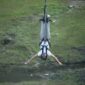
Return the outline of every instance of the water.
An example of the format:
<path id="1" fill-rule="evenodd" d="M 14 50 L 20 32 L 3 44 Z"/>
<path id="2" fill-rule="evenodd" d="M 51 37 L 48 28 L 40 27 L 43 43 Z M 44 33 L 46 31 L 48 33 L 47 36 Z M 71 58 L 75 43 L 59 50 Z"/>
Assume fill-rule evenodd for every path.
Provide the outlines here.
<path id="1" fill-rule="evenodd" d="M 48 64 L 38 64 L 37 68 L 36 65 L 30 65 L 32 66 L 28 65 L 12 64 L 4 65 L 6 64 L 1 65 L 0 63 L 0 85 L 82 85 L 80 84 L 84 85 L 85 83 L 85 67 L 84 67 L 85 65 L 81 66 L 82 65 L 78 66 L 80 65 L 68 65 L 60 66 L 50 63 L 48 67 Z"/>

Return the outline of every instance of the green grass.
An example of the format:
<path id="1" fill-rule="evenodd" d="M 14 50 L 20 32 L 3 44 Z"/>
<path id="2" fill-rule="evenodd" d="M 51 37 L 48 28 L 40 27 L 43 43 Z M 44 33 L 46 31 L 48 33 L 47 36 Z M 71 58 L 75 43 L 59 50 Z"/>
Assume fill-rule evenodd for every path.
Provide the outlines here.
<path id="1" fill-rule="evenodd" d="M 16 83 L 16 85 L 54 85 L 58 84 L 59 85 L 72 85 L 73 84 L 74 85 L 78 85 L 71 82 L 71 84 L 70 81 L 67 81 L 67 83 L 63 82 L 50 81 L 46 81 L 44 80 L 42 81 L 37 81 L 25 82 Z M 2 84 L 5 85 L 15 85 L 14 83 L 4 83 L 6 84 Z M 70 83 L 70 84 L 66 84 L 69 83 Z"/>
<path id="2" fill-rule="evenodd" d="M 8 64 L 21 64 L 33 55 L 39 50 L 39 40 L 40 24 L 39 20 L 43 14 L 43 9 L 44 1 L 42 0 L 0 0 L 0 61 L 1 65 Z M 52 20 L 56 20 L 56 22 L 55 23 L 51 22 L 51 50 L 55 55 L 59 56 L 60 60 L 63 62 L 70 62 L 72 63 L 77 62 L 81 62 L 85 60 L 85 37 L 84 39 L 85 33 L 85 6 L 80 5 L 79 8 L 73 7 L 74 8 L 69 8 L 68 0 L 48 0 L 48 12 L 51 16 Z M 77 79 L 78 72 L 77 74 L 74 78 L 73 74 L 71 79 L 71 74 L 67 71 L 65 71 L 69 73 L 67 74 L 69 75 L 65 76 L 63 70 L 62 72 L 58 74 L 61 76 L 63 75 L 64 80 L 60 78 L 59 82 L 58 80 L 55 81 L 44 80 L 45 83 L 41 85 L 55 85 L 55 83 L 57 81 L 58 84 L 59 85 L 76 85 L 77 81 L 74 81 L 76 77 Z M 34 81 L 36 80 L 31 81 L 31 80 L 27 82 L 28 81 L 23 81 L 15 83 L 3 82 L 2 81 L 1 85 L 35 85 L 33 84 L 38 85 L 43 82 L 41 78 L 41 81 Z M 9 43 L 10 44 L 4 45 L 2 43 L 3 41 L 7 36 L 13 38 L 13 42 Z M 43 61 L 42 60 L 38 60 L 38 57 L 37 60 L 33 61 L 34 63 L 30 65 L 32 66 L 38 62 L 42 65 L 43 65 Z M 1 68 L 6 71 L 10 70 L 11 68 L 6 69 L 5 70 L 3 66 Z M 25 74 L 21 72 L 22 76 Z M 56 78 L 58 79 L 57 76 L 59 75 L 56 75 Z M 15 36 L 14 37 L 12 36 L 11 35 L 11 34 Z M 48 60 L 46 63 L 47 63 L 50 61 Z M 70 78 L 67 80 L 68 76 Z M 72 72 L 75 72 L 73 69 Z M 79 74 L 81 75 L 81 71 Z M 83 5 L 85 3 L 84 1 Z M 1 75 L 2 73 L 2 72 L 0 73 Z M 9 79 L 11 79 L 10 76 Z M 60 81 L 61 79 L 62 81 L 62 82 Z M 23 69 L 25 70 L 24 67 Z M 26 75 L 28 74 L 27 72 Z M 1 78 L 3 75 L 0 77 Z M 60 69 L 59 71 L 61 71 Z M 17 70 L 16 73 L 17 74 Z M 15 76 L 17 77 L 17 75 Z M 77 49 L 74 49 L 75 48 Z M 37 74 L 37 71 L 36 72 Z M 84 74 L 84 71 L 83 72 Z M 4 81 L 4 78 L 3 79 Z"/>
<path id="3" fill-rule="evenodd" d="M 40 17 L 43 13 L 43 1 L 37 0 L 32 1 L 26 0 L 25 1 L 21 0 L 15 1 L 17 0 L 9 0 L 9 2 L 5 0 L 0 0 L 0 35 L 1 39 L 0 40 L 3 40 L 4 36 L 7 36 L 7 34 L 15 34 L 15 43 L 11 45 L 9 43 L 8 46 L 2 46 L 1 44 L 1 51 L 2 53 L 0 54 L 2 58 L 1 57 L 0 62 L 3 62 L 4 58 L 5 57 L 7 58 L 8 56 L 8 60 L 12 63 L 10 59 L 11 55 L 12 55 L 16 56 L 15 63 L 17 58 L 23 61 L 22 57 L 23 58 L 26 59 L 27 55 L 29 56 L 33 54 L 39 50 L 39 45 L 38 47 L 39 40 L 39 36 L 40 26 L 39 19 Z M 85 14 L 84 7 L 81 6 L 78 10 L 78 8 L 72 8 L 70 12 L 69 11 L 68 5 L 67 2 L 62 1 L 64 2 L 58 0 L 58 1 L 53 0 L 53 1 L 50 0 L 48 3 L 48 13 L 51 14 L 52 18 L 52 20 L 55 19 L 56 21 L 55 23 L 51 23 L 51 41 L 52 47 L 51 47 L 53 52 L 57 55 L 61 56 L 64 60 L 62 61 L 70 61 L 70 60 L 75 62 L 75 60 L 77 61 L 85 59 L 83 54 L 78 51 L 75 51 L 70 48 L 74 47 L 80 47 L 85 45 L 85 37 L 84 39 L 85 33 L 85 29 L 84 31 L 85 24 L 83 23 L 85 23 L 84 19 L 85 20 L 84 14 Z M 8 49 L 3 51 L 4 47 L 6 49 Z M 28 49 L 24 51 L 23 48 Z M 6 51 L 8 50 L 9 52 L 7 53 Z M 4 62 L 8 62 L 9 61 L 4 61 Z"/>

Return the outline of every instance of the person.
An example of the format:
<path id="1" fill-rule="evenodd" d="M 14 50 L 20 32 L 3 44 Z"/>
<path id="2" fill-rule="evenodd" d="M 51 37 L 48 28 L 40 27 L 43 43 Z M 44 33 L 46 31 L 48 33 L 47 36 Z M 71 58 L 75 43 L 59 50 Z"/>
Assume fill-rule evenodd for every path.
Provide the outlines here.
<path id="1" fill-rule="evenodd" d="M 46 40 L 42 40 L 40 46 L 40 51 L 38 52 L 38 56 L 42 57 L 41 58 L 41 59 L 46 60 L 49 53 L 48 52 L 49 46 L 49 42 Z"/>

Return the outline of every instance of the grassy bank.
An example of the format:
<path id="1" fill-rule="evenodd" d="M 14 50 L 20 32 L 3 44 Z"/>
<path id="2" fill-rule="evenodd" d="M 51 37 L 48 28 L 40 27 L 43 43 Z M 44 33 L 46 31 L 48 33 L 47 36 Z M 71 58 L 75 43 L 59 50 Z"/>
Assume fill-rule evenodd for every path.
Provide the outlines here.
<path id="1" fill-rule="evenodd" d="M 10 84 L 17 85 L 25 85 L 29 84 L 30 85 L 34 85 L 36 82 L 36 85 L 40 85 L 40 83 L 41 83 L 44 82 L 42 78 L 40 82 L 33 80 L 28 81 L 29 76 L 24 79 L 24 81 L 19 81 L 16 83 L 17 82 L 13 83 L 15 84 L 7 82 L 13 77 L 14 80 L 17 76 L 17 74 L 20 72 L 20 75 L 18 75 L 19 77 L 18 77 L 20 80 L 20 76 L 25 78 L 25 77 L 28 73 L 30 76 L 29 70 L 31 69 L 24 69 L 25 68 L 25 64 L 23 67 L 23 73 L 21 70 L 21 73 L 19 67 L 13 66 L 13 71 L 12 69 L 12 65 L 10 68 L 10 64 L 14 65 L 19 65 L 22 66 L 24 62 L 25 61 L 33 55 L 39 50 L 39 38 L 40 24 L 39 20 L 43 14 L 43 9 L 44 1 L 42 0 L 0 0 L 0 63 L 1 67 L 0 76 L 1 74 L 0 80 L 2 80 L 1 85 L 12 85 Z M 83 1 L 75 2 L 75 3 L 68 0 L 49 0 L 48 3 L 48 12 L 51 16 L 52 21 L 56 21 L 55 22 L 51 22 L 51 51 L 64 63 L 70 63 L 81 62 L 83 66 L 85 59 L 85 37 L 84 39 L 85 33 L 85 2 Z M 43 84 L 42 85 L 55 85 L 55 82 L 59 83 L 59 85 L 79 85 L 77 84 L 83 85 L 84 80 L 85 76 L 83 76 L 84 70 L 84 68 L 80 68 L 76 70 L 66 70 L 65 69 L 66 73 L 62 71 L 64 69 L 59 69 L 60 73 L 57 74 L 58 71 L 54 72 L 56 76 L 52 75 L 53 79 L 55 76 L 55 80 L 53 84 L 49 81 L 49 77 L 47 77 L 47 81 Z M 45 67 L 45 69 L 49 68 L 49 65 L 51 66 L 53 66 L 45 63 L 49 63 L 49 59 L 45 62 L 37 58 L 37 59 L 33 61 L 34 62 L 26 67 L 27 68 L 29 68 L 31 64 L 31 66 L 33 66 L 37 65 L 43 67 L 43 65 L 48 65 L 48 67 Z M 37 69 L 36 74 L 40 73 L 38 68 L 35 69 Z M 7 73 L 6 76 L 4 71 L 8 72 Z M 13 73 L 14 67 L 16 70 Z M 49 70 L 46 70 L 47 73 L 49 73 Z M 74 74 L 78 71 L 80 71 L 76 74 Z M 81 81 L 77 83 L 78 80 L 80 80 Z M 58 78 L 58 77 L 60 77 L 59 81 Z M 26 72 L 25 74 L 24 72 L 25 70 Z M 76 80 L 75 82 L 75 78 L 77 78 Z M 56 66 L 54 63 L 53 65 Z M 43 68 L 38 67 L 41 69 Z M 8 77 L 8 75 L 9 76 L 9 80 Z M 39 76 L 38 80 L 40 78 Z M 51 64 L 53 61 L 52 59 L 52 61 Z M 72 78 L 71 76 L 72 74 Z"/>

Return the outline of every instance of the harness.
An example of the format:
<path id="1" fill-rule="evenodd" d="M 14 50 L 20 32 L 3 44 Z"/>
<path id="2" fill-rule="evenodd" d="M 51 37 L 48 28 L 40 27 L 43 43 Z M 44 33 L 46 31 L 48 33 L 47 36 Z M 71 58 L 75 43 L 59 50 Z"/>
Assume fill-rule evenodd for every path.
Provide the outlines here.
<path id="1" fill-rule="evenodd" d="M 46 60 L 47 58 L 47 46 L 42 46 L 42 47 L 41 51 L 42 49 L 41 59 Z M 46 52 L 45 53 L 45 51 L 46 51 Z"/>
<path id="2" fill-rule="evenodd" d="M 48 55 L 47 52 L 49 48 L 49 44 L 48 41 L 45 41 L 43 40 L 40 45 L 41 53 L 41 57 L 40 55 L 41 59 L 46 60 Z"/>

